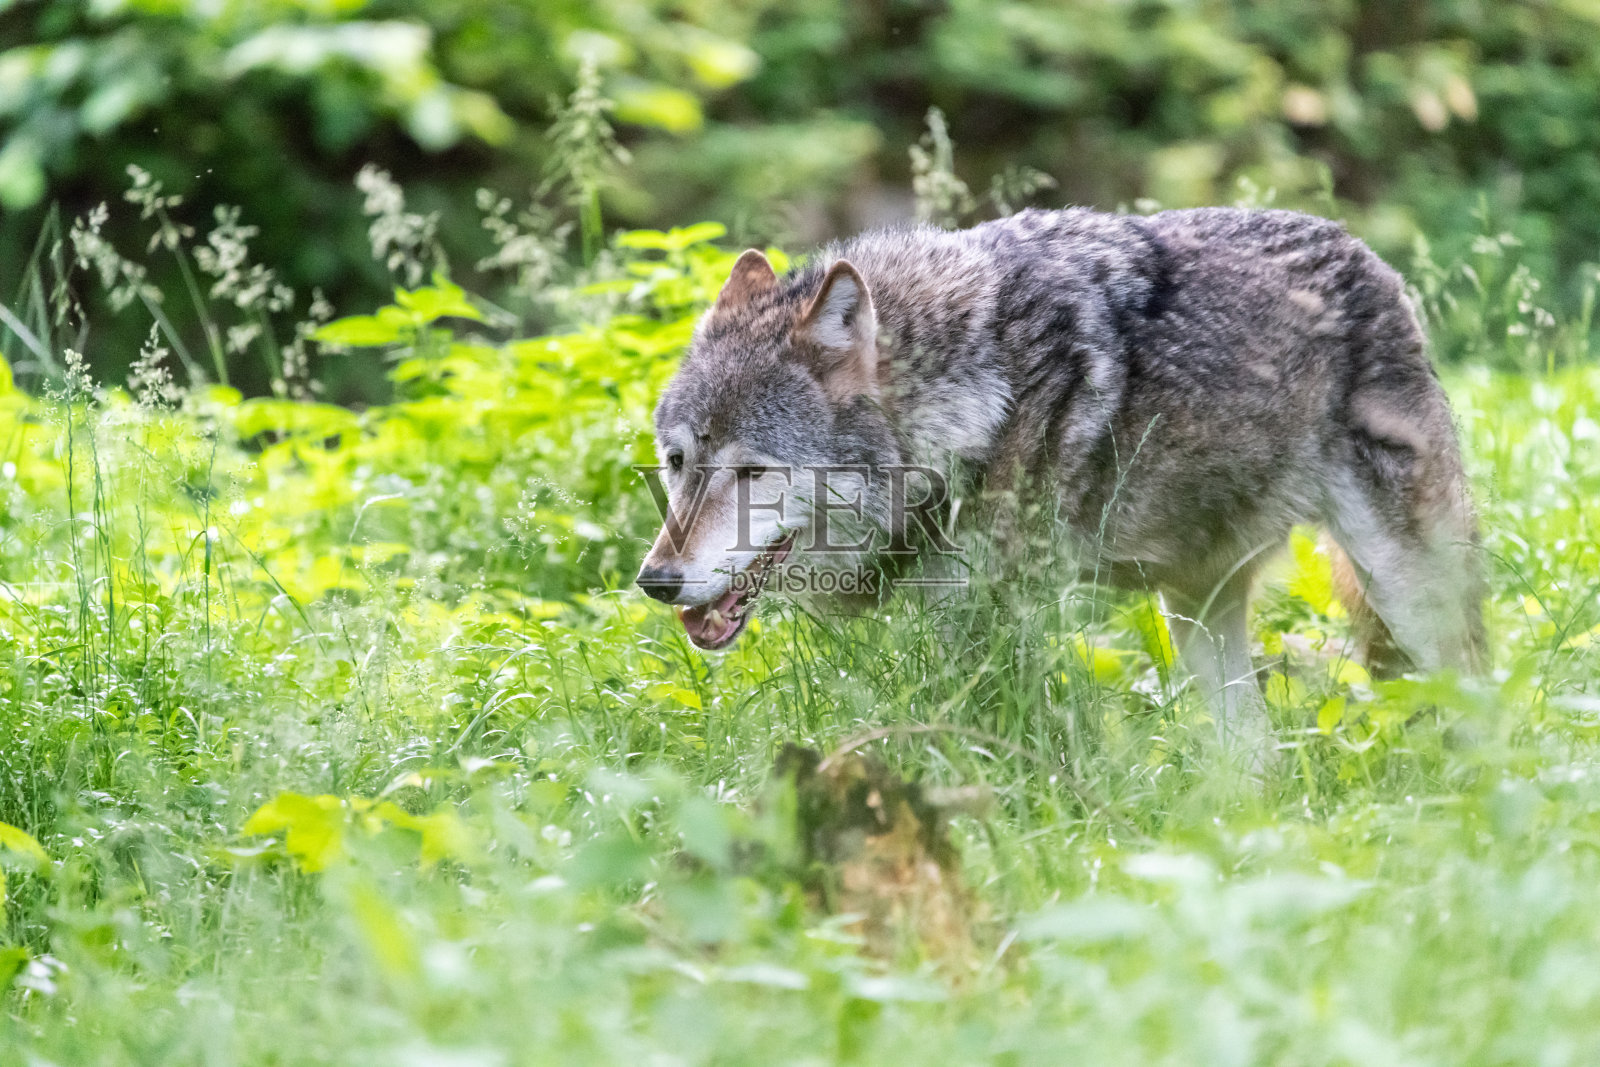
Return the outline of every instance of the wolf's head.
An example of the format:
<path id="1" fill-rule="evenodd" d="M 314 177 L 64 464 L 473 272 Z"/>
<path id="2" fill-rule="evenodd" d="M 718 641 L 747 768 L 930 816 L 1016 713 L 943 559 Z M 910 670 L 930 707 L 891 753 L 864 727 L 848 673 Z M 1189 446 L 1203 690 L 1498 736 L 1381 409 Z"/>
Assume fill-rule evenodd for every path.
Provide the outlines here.
<path id="1" fill-rule="evenodd" d="M 763 254 L 751 249 L 739 258 L 712 309 L 702 319 L 680 370 L 662 397 L 655 414 L 657 445 L 669 505 L 667 518 L 642 567 L 637 581 L 649 595 L 676 606 L 691 641 L 705 649 L 725 648 L 743 631 L 752 602 L 775 567 L 792 554 L 811 568 L 858 573 L 874 528 L 882 529 L 888 512 L 888 490 L 874 471 L 898 461 L 898 448 L 884 409 L 877 315 L 865 278 L 846 260 L 779 278 Z"/>

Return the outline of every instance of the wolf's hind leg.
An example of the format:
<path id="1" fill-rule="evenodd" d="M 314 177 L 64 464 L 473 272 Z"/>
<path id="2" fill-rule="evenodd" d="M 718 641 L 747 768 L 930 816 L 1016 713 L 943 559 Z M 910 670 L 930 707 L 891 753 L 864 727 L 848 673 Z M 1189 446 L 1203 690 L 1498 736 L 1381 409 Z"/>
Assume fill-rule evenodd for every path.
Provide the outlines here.
<path id="1" fill-rule="evenodd" d="M 1248 609 L 1254 567 L 1242 568 L 1204 596 L 1167 590 L 1164 594 L 1170 628 L 1183 665 L 1192 676 L 1194 684 L 1214 715 L 1225 743 L 1231 748 L 1261 753 L 1272 735 L 1265 704 L 1250 657 Z"/>

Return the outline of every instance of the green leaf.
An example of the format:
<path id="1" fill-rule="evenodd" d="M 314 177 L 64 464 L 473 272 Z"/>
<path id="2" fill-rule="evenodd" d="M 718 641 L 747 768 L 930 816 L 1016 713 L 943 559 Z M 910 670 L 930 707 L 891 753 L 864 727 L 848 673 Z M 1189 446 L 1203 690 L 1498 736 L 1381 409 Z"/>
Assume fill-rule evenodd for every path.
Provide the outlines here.
<path id="1" fill-rule="evenodd" d="M 351 887 L 349 903 L 366 945 L 381 969 L 388 975 L 407 978 L 415 976 L 420 970 L 421 963 L 415 937 L 397 909 L 370 884 L 364 881 Z"/>
<path id="2" fill-rule="evenodd" d="M 938 1003 L 948 999 L 948 992 L 941 986 L 926 978 L 906 975 L 875 975 L 854 973 L 846 976 L 845 985 L 848 994 L 858 999 L 881 1003 L 902 1002 Z"/>
<path id="3" fill-rule="evenodd" d="M 15 977 L 26 965 L 31 957 L 29 950 L 22 946 L 6 946 L 0 949 L 0 989 L 7 989 Z"/>
<path id="4" fill-rule="evenodd" d="M 715 868 L 724 869 L 732 859 L 733 835 L 729 826 L 729 812 L 709 798 L 694 795 L 685 802 L 678 814 L 677 822 L 685 850 Z"/>
<path id="5" fill-rule="evenodd" d="M 710 89 L 726 89 L 752 76 L 760 65 L 760 56 L 746 45 L 726 38 L 706 36 L 697 41 L 687 52 L 688 63 L 697 80 Z"/>
<path id="6" fill-rule="evenodd" d="M 246 834 L 265 835 L 285 832 L 285 850 L 302 869 L 311 872 L 323 870 L 343 854 L 346 813 L 343 801 L 333 795 L 307 796 L 285 791 L 259 808 L 245 823 L 243 830 Z"/>
<path id="7" fill-rule="evenodd" d="M 469 861 L 478 854 L 477 843 L 466 825 L 453 810 L 446 808 L 421 816 L 412 815 L 391 802 L 385 802 L 374 809 L 374 814 L 397 827 L 418 833 L 421 837 L 420 852 L 421 862 L 426 866 L 432 866 L 442 860 Z"/>
<path id="8" fill-rule="evenodd" d="M 768 962 L 758 961 L 726 968 L 717 974 L 718 981 L 747 984 L 773 988 L 800 991 L 810 987 L 810 979 L 803 973 Z"/>
<path id="9" fill-rule="evenodd" d="M 663 682 L 651 686 L 648 692 L 652 699 L 669 699 L 683 706 L 697 710 L 702 710 L 702 702 L 699 694 L 692 690 L 680 687 L 668 682 Z"/>
<path id="10" fill-rule="evenodd" d="M 726 227 L 720 223 L 706 222 L 685 227 L 664 231 L 642 229 L 623 232 L 616 237 L 618 247 L 643 250 L 680 251 L 696 244 L 717 240 L 726 235 Z M 640 265 L 653 272 L 660 264 L 651 263 Z"/>
<path id="11" fill-rule="evenodd" d="M 1070 636 L 1069 646 L 1073 649 L 1078 666 L 1089 674 L 1096 684 L 1113 685 L 1119 682 L 1126 673 L 1127 660 L 1136 654 L 1125 650 L 1106 647 L 1090 643 L 1081 632 Z"/>
<path id="12" fill-rule="evenodd" d="M 300 402 L 273 398 L 257 398 L 240 403 L 235 414 L 235 429 L 240 436 L 247 439 L 261 433 L 268 432 L 326 438 L 354 432 L 360 427 L 360 417 L 349 410 L 335 405 Z"/>
<path id="13" fill-rule="evenodd" d="M 531 810 L 541 814 L 549 814 L 565 803 L 571 790 L 565 783 L 552 779 L 539 779 L 528 784 L 526 791 L 527 802 Z"/>
<path id="14" fill-rule="evenodd" d="M 1331 734 L 1344 718 L 1347 702 L 1344 696 L 1334 696 L 1325 701 L 1319 710 L 1317 716 L 1317 730 L 1323 734 Z"/>
<path id="15" fill-rule="evenodd" d="M 1263 688 L 1265 697 L 1270 704 L 1282 708 L 1298 707 L 1306 698 L 1307 694 L 1306 684 L 1298 678 L 1289 676 L 1279 672 L 1272 672 L 1268 677 Z"/>
<path id="16" fill-rule="evenodd" d="M 313 333 L 312 338 L 320 343 L 353 347 L 367 347 L 394 344 L 411 338 L 412 324 L 404 317 L 387 308 L 375 315 L 358 315 L 336 320 L 323 326 Z"/>
<path id="17" fill-rule="evenodd" d="M 10 851 L 28 856 L 41 866 L 46 867 L 50 864 L 50 857 L 34 837 L 26 832 L 12 825 L 0 822 L 0 845 Z"/>
<path id="18" fill-rule="evenodd" d="M 1289 582 L 1289 592 L 1304 601 L 1320 614 L 1327 615 L 1334 602 L 1333 578 L 1330 558 L 1314 538 L 1302 530 L 1296 529 L 1291 536 L 1291 548 L 1293 568 Z"/>
<path id="19" fill-rule="evenodd" d="M 0 206 L 13 210 L 21 210 L 31 207 L 44 197 L 46 180 L 42 157 L 42 151 L 32 138 L 13 134 L 0 151 Z"/>
<path id="20" fill-rule="evenodd" d="M 1559 647 L 1564 649 L 1577 650 L 1586 649 L 1600 640 L 1600 623 L 1589 629 L 1579 633 L 1565 640 Z"/>
<path id="21" fill-rule="evenodd" d="M 502 110 L 494 97 L 487 93 L 471 90 L 456 89 L 451 95 L 451 101 L 456 118 L 460 125 L 488 144 L 497 146 L 507 143 L 516 133 L 516 123 Z"/>
<path id="22" fill-rule="evenodd" d="M 1024 940 L 1057 941 L 1080 945 L 1097 945 L 1121 940 L 1138 938 L 1146 933 L 1152 925 L 1151 914 L 1148 910 L 1119 899 L 1088 897 L 1073 903 L 1058 905 L 1023 919 L 1018 925 L 1018 933 Z"/>
<path id="23" fill-rule="evenodd" d="M 651 853 L 646 846 L 625 834 L 614 834 L 589 841 L 573 859 L 568 872 L 568 880 L 576 888 L 647 881 L 651 873 Z"/>
<path id="24" fill-rule="evenodd" d="M 615 116 L 621 121 L 659 128 L 675 134 L 685 134 L 701 129 L 703 117 L 699 101 L 692 95 L 679 89 L 659 84 L 648 84 L 621 91 L 616 94 Z"/>
<path id="25" fill-rule="evenodd" d="M 433 286 L 410 290 L 397 289 L 395 293 L 396 304 L 410 314 L 415 324 L 424 325 L 445 317 L 463 318 L 483 322 L 483 314 L 468 301 L 464 290 L 437 274 Z"/>

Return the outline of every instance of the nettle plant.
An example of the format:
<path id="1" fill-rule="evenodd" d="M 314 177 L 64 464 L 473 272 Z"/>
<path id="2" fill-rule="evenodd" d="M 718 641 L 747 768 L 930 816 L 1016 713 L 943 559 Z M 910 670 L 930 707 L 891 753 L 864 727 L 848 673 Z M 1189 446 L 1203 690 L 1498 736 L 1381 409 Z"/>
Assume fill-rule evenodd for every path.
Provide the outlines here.
<path id="1" fill-rule="evenodd" d="M 680 230 L 615 234 L 594 268 L 571 276 L 569 299 L 590 318 L 567 331 L 522 337 L 505 314 L 436 273 L 423 284 L 396 287 L 392 303 L 364 315 L 295 324 L 292 335 L 326 359 L 356 346 L 383 352 L 395 399 L 359 412 L 323 402 L 293 387 L 251 398 L 207 375 L 205 361 L 177 360 L 158 319 L 125 388 L 95 383 L 82 356 L 67 348 L 40 397 L 22 390 L 0 362 L 0 630 L 9 638 L 0 687 L 17 716 L 0 722 L 10 752 L 36 752 L 29 722 L 46 722 L 70 767 L 34 763 L 0 785 L 0 824 L 47 828 L 82 789 L 116 792 L 132 768 L 152 760 L 200 788 L 241 759 L 239 745 L 277 714 L 290 734 L 350 716 L 406 733 L 472 708 L 461 728 L 508 718 L 531 730 L 543 720 L 528 705 L 564 707 L 579 730 L 603 730 L 619 706 L 688 708 L 702 699 L 660 659 L 626 662 L 642 607 L 602 595 L 629 582 L 658 517 L 633 466 L 653 459 L 648 420 L 654 397 L 735 258 L 713 244 L 725 230 L 709 223 Z M 208 241 L 230 292 L 272 289 L 223 241 Z M 109 284 L 123 287 L 131 308 L 147 297 L 136 269 L 101 249 Z M 356 797 L 393 776 L 379 766 L 333 777 Z M 606 695 L 575 675 L 579 663 L 636 680 Z M 262 306 L 257 345 L 290 305 Z M 638 749 L 631 734 L 613 742 L 619 753 Z M 290 744 L 291 762 L 318 757 Z M 193 236 L 167 222 L 180 244 Z"/>
<path id="2" fill-rule="evenodd" d="M 307 603 L 337 585 L 360 585 L 352 564 L 409 556 L 428 576 L 459 588 L 500 583 L 564 602 L 597 587 L 618 585 L 634 566 L 626 533 L 646 534 L 656 515 L 634 514 L 640 501 L 632 464 L 650 461 L 649 413 L 655 395 L 734 258 L 712 243 L 726 232 L 719 224 L 617 234 L 597 266 L 575 277 L 558 298 L 575 308 L 573 329 L 534 337 L 517 336 L 515 318 L 435 272 L 426 284 L 396 287 L 392 304 L 332 322 L 325 307 L 288 329 L 286 345 L 275 317 L 292 308 L 293 295 L 276 286 L 270 271 L 249 264 L 243 243 L 251 231 L 225 210 L 193 259 L 216 282 L 210 295 L 248 313 L 243 324 L 208 320 L 205 337 L 219 345 L 213 365 L 194 359 L 157 319 L 125 389 L 97 389 L 76 354 L 47 368 L 47 392 L 68 400 L 79 435 L 110 410 L 135 409 L 188 418 L 233 468 L 236 519 L 248 526 L 259 509 L 248 502 L 252 488 L 274 493 L 271 541 L 285 542 L 273 568 L 276 581 Z M 355 349 L 381 352 L 395 399 L 359 412 L 316 400 L 305 374 L 312 361 Z M 121 301 L 161 306 L 142 286 L 138 269 L 98 239 L 97 213 L 74 229 L 80 255 Z M 273 396 L 247 398 L 226 383 L 227 358 L 253 347 L 274 358 Z M 396 273 L 417 277 L 418 259 L 379 219 Z M 182 255 L 189 230 L 161 214 L 153 241 Z M 175 203 L 156 187 L 150 195 L 163 211 Z M 19 414 L 35 409 L 17 393 Z"/>
<path id="3" fill-rule="evenodd" d="M 607 275 L 573 287 L 572 299 L 589 308 L 616 307 L 569 332 L 497 341 L 486 339 L 493 313 L 438 274 L 430 286 L 396 290 L 395 302 L 370 314 L 334 320 L 313 336 L 327 346 L 380 348 L 389 358 L 397 400 L 358 417 L 363 429 L 321 459 L 339 466 L 338 476 L 359 482 L 361 472 L 382 469 L 388 478 L 442 490 L 428 503 L 438 516 L 438 530 L 466 567 L 498 574 L 560 600 L 627 583 L 655 516 L 642 494 L 632 465 L 653 461 L 648 419 L 655 396 L 692 333 L 694 322 L 724 280 L 734 258 L 711 243 L 725 232 L 719 224 L 706 224 L 670 232 L 631 231 L 613 240 Z M 320 442 L 327 427 L 289 425 L 305 418 L 306 406 L 249 402 L 258 419 L 250 428 Z M 424 531 L 394 529 L 380 512 L 366 520 L 373 535 L 412 545 L 438 543 Z M 462 544 L 463 530 L 482 530 L 482 543 Z M 329 419 L 348 419 L 349 413 L 332 408 Z M 289 443 L 286 437 L 268 446 L 268 453 Z"/>
<path id="4" fill-rule="evenodd" d="M 372 254 L 397 283 L 390 305 L 336 321 L 322 294 L 298 295 L 249 254 L 257 230 L 234 207 L 218 206 L 204 234 L 183 218 L 183 200 L 136 166 L 125 198 L 149 227 L 145 256 L 172 257 L 200 332 L 199 347 L 176 326 L 144 265 L 111 244 L 105 204 L 42 236 L 16 309 L 0 306 L 8 354 L 27 377 L 68 400 L 76 440 L 89 431 L 87 456 L 98 457 L 92 432 L 109 410 L 160 410 L 169 424 L 191 427 L 207 456 L 207 473 L 180 475 L 211 525 L 220 502 L 277 590 L 306 605 L 337 589 L 359 596 L 364 566 L 456 598 L 471 592 L 576 604 L 595 589 L 613 588 L 632 573 L 636 543 L 656 516 L 643 514 L 631 464 L 649 460 L 648 414 L 655 393 L 726 274 L 732 257 L 712 244 L 726 232 L 719 224 L 603 235 L 598 198 L 625 158 L 611 131 L 594 71 L 587 67 L 571 100 L 557 107 L 550 168 L 524 208 L 484 190 L 477 203 L 495 251 L 476 267 L 511 280 L 504 296 L 558 329 L 529 336 L 519 316 L 452 283 L 435 216 L 409 210 L 403 189 L 378 167 L 364 167 L 355 180 L 364 197 Z M 129 390 L 98 390 L 86 379 L 81 358 L 68 367 L 59 353 L 86 349 L 89 313 L 77 295 L 86 284 L 102 287 L 113 310 L 150 316 L 150 340 L 130 369 Z M 354 349 L 378 353 L 393 399 L 359 412 L 318 401 L 323 373 Z M 229 374 L 253 360 L 266 371 L 269 395 L 245 398 Z M 94 468 L 97 494 L 122 473 Z M 156 450 L 143 463 L 168 462 L 176 452 Z M 568 251 L 575 228 L 581 232 L 581 258 Z"/>

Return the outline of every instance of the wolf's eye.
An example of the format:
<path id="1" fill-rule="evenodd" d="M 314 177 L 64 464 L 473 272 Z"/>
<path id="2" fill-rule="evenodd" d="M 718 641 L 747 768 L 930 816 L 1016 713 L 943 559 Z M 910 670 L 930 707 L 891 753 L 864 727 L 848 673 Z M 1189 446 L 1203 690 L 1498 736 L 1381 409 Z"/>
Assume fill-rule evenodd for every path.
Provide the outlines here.
<path id="1" fill-rule="evenodd" d="M 676 473 L 681 472 L 683 465 L 684 457 L 681 451 L 675 450 L 668 454 L 668 464 L 671 470 Z"/>

